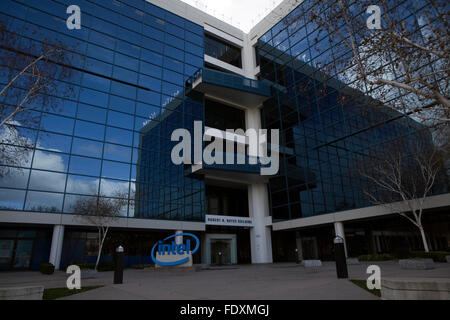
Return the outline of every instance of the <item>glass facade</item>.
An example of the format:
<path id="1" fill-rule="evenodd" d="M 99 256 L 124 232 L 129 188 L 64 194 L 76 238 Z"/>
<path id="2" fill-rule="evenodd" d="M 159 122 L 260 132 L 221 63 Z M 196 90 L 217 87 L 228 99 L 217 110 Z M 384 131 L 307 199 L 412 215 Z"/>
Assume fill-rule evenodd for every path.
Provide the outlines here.
<path id="1" fill-rule="evenodd" d="M 31 0 L 6 0 L 0 2 L 0 19 L 8 30 L 17 34 L 25 45 L 45 41 L 64 44 L 70 51 L 71 78 L 67 80 L 73 88 L 73 95 L 57 97 L 58 107 L 50 110 L 36 110 L 39 120 L 35 126 L 25 126 L 19 119 L 7 128 L 0 129 L 1 142 L 6 153 L 21 150 L 21 145 L 11 145 L 7 137 L 12 134 L 21 136 L 32 144 L 33 148 L 24 150 L 25 158 L 13 165 L 2 161 L 2 172 L 7 172 L 0 180 L 0 208 L 4 210 L 17 210 L 72 213 L 74 204 L 80 198 L 99 195 L 106 197 L 124 196 L 129 204 L 122 209 L 121 215 L 131 217 L 200 221 L 204 219 L 202 195 L 204 191 L 203 182 L 185 177 L 182 167 L 172 165 L 170 158 L 171 147 L 170 136 L 172 129 L 192 125 L 194 119 L 203 119 L 203 102 L 184 97 L 184 81 L 204 65 L 204 31 L 202 27 L 142 0 L 117 1 L 113 0 L 67 1 Z M 66 10 L 69 5 L 78 5 L 81 10 L 81 30 L 69 30 L 66 26 Z M 1 76 L 1 87 L 6 84 L 5 77 Z"/>
<path id="2" fill-rule="evenodd" d="M 387 109 L 369 107 L 369 97 L 362 94 L 346 90 L 338 75 L 329 78 L 318 69 L 337 63 L 336 55 L 346 54 L 351 58 L 351 52 L 338 51 L 336 45 L 330 39 L 330 35 L 317 30 L 317 25 L 308 21 L 307 14 L 315 2 L 308 0 L 302 3 L 258 40 L 257 48 L 261 70 L 260 78 L 272 81 L 276 89 L 271 99 L 264 103 L 262 114 L 264 127 L 268 129 L 280 129 L 280 170 L 278 176 L 270 180 L 270 199 L 273 221 L 305 217 L 373 205 L 362 192 L 365 181 L 357 174 L 355 167 L 382 152 L 384 144 L 388 144 L 394 140 L 406 137 L 412 142 L 419 133 L 431 141 L 431 135 L 423 127 L 413 120 Z M 437 186 L 435 192 L 445 192 L 445 187 Z M 407 13 L 417 20 L 414 12 Z M 403 10 L 399 3 L 395 10 Z"/>
<path id="3" fill-rule="evenodd" d="M 202 27 L 142 0 L 1 0 L 0 5 L 0 20 L 7 29 L 19 36 L 24 47 L 44 41 L 64 44 L 69 50 L 69 64 L 60 68 L 71 68 L 72 75 L 57 85 L 73 87 L 71 95 L 56 95 L 57 109 L 31 111 L 38 122 L 25 125 L 19 117 L 7 127 L 0 128 L 0 143 L 5 153 L 26 155 L 14 163 L 0 160 L 0 210 L 9 210 L 64 213 L 74 213 L 74 204 L 80 199 L 101 195 L 106 198 L 125 197 L 128 204 L 121 211 L 122 217 L 199 221 L 204 221 L 206 202 L 204 181 L 186 174 L 184 167 L 171 163 L 171 150 L 176 143 L 171 141 L 171 133 L 177 128 L 192 130 L 194 121 L 199 120 L 220 129 L 245 127 L 245 113 L 211 101 L 205 102 L 203 95 L 186 95 L 186 87 L 201 74 L 203 82 L 266 97 L 261 113 L 264 129 L 280 129 L 280 172 L 269 181 L 271 212 L 274 221 L 304 217 L 368 206 L 370 202 L 361 192 L 364 181 L 354 175 L 355 165 L 376 154 L 386 142 L 406 136 L 412 137 L 424 128 L 415 122 L 385 109 L 358 108 L 369 98 L 360 94 L 356 100 L 343 86 L 339 75 L 325 79 L 319 68 L 334 63 L 337 55 L 349 55 L 331 44 L 329 34 L 319 33 L 315 24 L 307 21 L 306 15 L 315 1 L 306 0 L 260 38 L 256 47 L 261 81 L 204 68 L 204 53 L 240 68 L 242 64 L 241 49 L 205 34 Z M 66 10 L 69 5 L 79 5 L 82 15 L 80 31 L 66 28 Z M 218 165 L 209 167 L 244 173 L 260 172 L 260 166 Z M 0 86 L 8 82 L 0 73 Z M 0 54 L 6 54 L 11 48 L 3 48 Z M 33 147 L 24 148 L 23 140 Z M 407 12 L 417 21 L 415 13 Z M 12 101 L 1 101 L 7 106 Z"/>

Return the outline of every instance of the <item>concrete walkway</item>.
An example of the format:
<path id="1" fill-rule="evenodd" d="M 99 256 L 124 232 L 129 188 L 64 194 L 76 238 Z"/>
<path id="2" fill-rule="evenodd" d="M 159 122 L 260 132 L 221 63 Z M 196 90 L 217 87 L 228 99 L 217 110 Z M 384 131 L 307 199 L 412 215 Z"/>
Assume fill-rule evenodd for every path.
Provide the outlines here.
<path id="1" fill-rule="evenodd" d="M 244 265 L 235 267 L 189 272 L 170 271 L 166 272 L 154 271 L 150 269 L 140 270 L 125 269 L 123 285 L 112 285 L 113 272 L 101 272 L 96 279 L 88 279 L 82 280 L 82 286 L 105 285 L 105 287 L 66 297 L 71 300 L 142 299 L 226 299 L 246 300 L 253 299 L 257 300 L 274 299 L 278 300 L 303 299 L 357 299 L 372 300 L 378 298 L 347 280 L 340 280 L 336 278 L 335 266 L 333 262 L 325 262 L 322 267 L 314 269 L 307 269 L 295 264 Z M 45 288 L 65 287 L 66 274 L 61 271 L 49 276 L 34 272 L 1 272 L 0 277 L 0 286 L 44 285 Z M 437 268 L 432 270 L 401 270 L 397 262 L 378 262 L 383 276 L 389 277 L 450 278 L 450 264 L 437 263 Z M 367 263 L 349 266 L 349 279 L 366 279 Z"/>

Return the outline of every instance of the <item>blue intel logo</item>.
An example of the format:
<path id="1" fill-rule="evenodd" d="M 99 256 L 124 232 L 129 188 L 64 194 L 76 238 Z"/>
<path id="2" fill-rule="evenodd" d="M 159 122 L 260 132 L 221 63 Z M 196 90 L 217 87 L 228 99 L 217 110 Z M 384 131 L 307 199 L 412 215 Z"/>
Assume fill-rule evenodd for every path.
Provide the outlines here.
<path id="1" fill-rule="evenodd" d="M 158 241 L 153 247 L 151 253 L 151 257 L 155 264 L 163 266 L 172 266 L 179 265 L 185 263 L 189 261 L 189 257 L 186 257 L 179 260 L 169 262 L 165 262 L 157 260 L 155 254 L 155 249 L 157 249 L 158 255 L 177 255 L 194 254 L 198 250 L 200 242 L 197 236 L 193 234 L 189 233 L 181 233 L 179 234 L 175 234 L 168 237 L 161 241 Z M 177 244 L 174 240 L 169 244 L 164 241 L 177 237 L 178 236 L 189 237 L 193 238 L 196 242 L 195 248 L 191 251 L 191 240 L 187 239 L 185 243 Z"/>

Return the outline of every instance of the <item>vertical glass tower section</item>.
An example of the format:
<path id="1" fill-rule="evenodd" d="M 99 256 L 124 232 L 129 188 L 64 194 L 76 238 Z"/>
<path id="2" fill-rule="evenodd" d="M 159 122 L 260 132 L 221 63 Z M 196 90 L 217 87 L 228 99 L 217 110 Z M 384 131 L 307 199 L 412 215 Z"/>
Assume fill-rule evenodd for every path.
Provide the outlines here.
<path id="1" fill-rule="evenodd" d="M 170 160 L 172 131 L 178 128 L 190 128 L 195 120 L 203 120 L 203 102 L 186 97 L 184 91 L 185 81 L 204 65 L 203 56 L 204 31 L 202 27 L 142 0 L 37 1 L 3 0 L 0 4 L 0 21 L 7 31 L 19 37 L 23 54 L 34 54 L 26 49 L 45 42 L 52 44 L 61 43 L 68 51 L 66 65 L 60 67 L 71 69 L 71 76 L 58 85 L 71 87 L 72 94 L 54 97 L 57 102 L 57 108 L 42 108 L 38 106 L 30 112 L 37 116 L 37 123 L 22 122 L 20 116 L 0 131 L 0 139 L 4 152 L 22 151 L 23 159 L 14 163 L 2 161 L 0 165 L 4 174 L 0 179 L 0 209 L 7 210 L 65 213 L 74 213 L 74 205 L 78 200 L 99 195 L 107 198 L 124 197 L 129 204 L 122 209 L 121 216 L 141 218 L 204 221 L 204 182 L 184 176 L 183 167 L 173 165 Z M 78 5 L 81 11 L 81 29 L 69 30 L 66 25 L 68 5 Z M 29 149 L 23 149 L 19 142 L 25 140 L 33 146 Z M 0 50 L 2 55 L 17 49 L 5 47 Z M 0 77 L 2 88 L 6 83 L 6 77 Z M 13 134 L 23 139 L 9 140 Z M 5 105 L 13 105 L 13 101 L 4 101 Z"/>
<path id="2" fill-rule="evenodd" d="M 272 98 L 264 103 L 262 111 L 263 127 L 269 129 L 280 129 L 280 168 L 279 175 L 269 181 L 271 210 L 274 221 L 299 218 L 352 209 L 373 205 L 363 193 L 363 180 L 358 174 L 356 168 L 370 157 L 377 157 L 384 144 L 399 138 L 408 137 L 409 141 L 414 141 L 414 134 L 426 128 L 409 117 L 402 117 L 400 113 L 381 107 L 380 103 L 370 104 L 374 99 L 344 85 L 338 75 L 330 77 L 318 70 L 327 66 L 337 64 L 334 49 L 330 42 L 331 35 L 318 31 L 318 26 L 307 18 L 316 1 L 306 0 L 292 11 L 258 40 L 257 48 L 261 70 L 260 77 L 272 82 L 275 89 Z M 424 132 L 431 142 L 430 132 Z M 352 52 L 347 52 L 349 60 Z"/>

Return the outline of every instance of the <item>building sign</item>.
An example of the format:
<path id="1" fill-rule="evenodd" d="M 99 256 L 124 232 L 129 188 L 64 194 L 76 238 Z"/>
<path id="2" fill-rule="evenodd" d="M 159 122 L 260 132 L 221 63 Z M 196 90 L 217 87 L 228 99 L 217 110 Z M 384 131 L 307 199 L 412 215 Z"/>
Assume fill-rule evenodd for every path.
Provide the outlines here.
<path id="1" fill-rule="evenodd" d="M 253 225 L 253 219 L 249 217 L 236 217 L 230 216 L 210 215 L 206 215 L 205 218 L 205 224 L 208 225 L 229 226 L 250 227 L 254 226 Z"/>
<path id="2" fill-rule="evenodd" d="M 189 256 L 186 257 L 186 255 L 191 255 L 195 253 L 198 249 L 200 244 L 198 237 L 193 234 L 189 233 L 178 233 L 180 234 L 175 234 L 157 242 L 153 247 L 151 253 L 151 257 L 154 263 L 163 266 L 171 266 L 180 265 L 185 263 L 189 261 Z M 170 255 L 179 256 L 180 258 L 173 261 L 167 262 L 160 261 L 156 258 L 156 252 L 159 256 Z M 165 241 L 172 239 L 179 236 L 183 236 L 183 240 L 187 239 L 184 243 L 178 244 L 175 241 L 175 239 L 169 243 Z M 191 240 L 195 240 L 195 246 L 193 250 L 191 248 Z"/>

